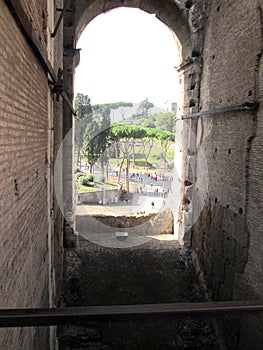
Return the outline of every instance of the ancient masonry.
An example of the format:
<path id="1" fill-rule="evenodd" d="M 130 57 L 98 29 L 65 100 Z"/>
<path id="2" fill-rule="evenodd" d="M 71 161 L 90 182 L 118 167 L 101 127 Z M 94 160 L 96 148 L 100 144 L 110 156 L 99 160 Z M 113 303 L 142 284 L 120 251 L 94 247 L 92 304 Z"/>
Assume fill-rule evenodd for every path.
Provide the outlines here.
<path id="1" fill-rule="evenodd" d="M 206 286 L 208 295 L 215 300 L 263 299 L 263 241 L 262 237 L 263 219 L 263 178 L 262 163 L 263 141 L 263 120 L 262 111 L 263 85 L 262 47 L 263 39 L 262 0 L 116 0 L 112 1 L 104 0 L 0 0 L 0 75 L 0 130 L 1 136 L 0 157 L 1 201 L 0 210 L 1 230 L 0 298 L 1 308 L 58 307 L 61 302 L 61 283 L 64 248 L 75 246 L 74 223 L 74 188 L 72 180 L 72 139 L 64 143 L 63 156 L 56 169 L 58 176 L 54 178 L 55 159 L 64 136 L 71 130 L 73 123 L 73 89 L 74 71 L 80 60 L 80 52 L 76 44 L 83 30 L 95 16 L 121 6 L 138 8 L 148 13 L 153 13 L 173 31 L 181 54 L 181 63 L 177 68 L 182 89 L 182 99 L 177 115 L 177 137 L 183 165 L 180 214 L 178 224 L 180 231 L 180 241 L 190 252 L 200 278 Z M 0 349 L 52 349 L 55 337 L 54 329 L 34 328 L 0 329 Z M 256 349 L 263 341 L 262 318 L 244 318 L 229 327 L 227 337 L 239 344 L 239 349 Z M 63 204 L 62 215 L 54 191 L 55 180 Z"/>

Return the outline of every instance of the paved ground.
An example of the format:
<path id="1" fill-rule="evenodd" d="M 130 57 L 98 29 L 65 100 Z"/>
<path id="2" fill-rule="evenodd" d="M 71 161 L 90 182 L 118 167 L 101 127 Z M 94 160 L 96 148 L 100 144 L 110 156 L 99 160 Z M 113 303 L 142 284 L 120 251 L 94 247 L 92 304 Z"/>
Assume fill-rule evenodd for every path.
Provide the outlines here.
<path id="1" fill-rule="evenodd" d="M 182 248 L 175 242 L 158 242 L 154 240 L 138 247 L 134 247 L 127 249 L 109 249 L 81 239 L 79 248 L 66 251 L 65 269 L 64 300 L 67 306 L 96 305 L 144 304 L 173 303 L 204 301 L 204 293 L 198 284 L 189 253 Z M 170 320 L 154 318 L 150 319 L 139 319 L 128 322 L 106 322 L 98 323 L 90 322 L 73 326 L 59 328 L 59 350 L 185 350 L 220 350 L 211 320 L 194 319 Z"/>
<path id="2" fill-rule="evenodd" d="M 76 213 L 78 215 L 95 215 L 99 214 L 112 215 L 121 215 L 142 214 L 156 213 L 162 210 L 169 208 L 174 208 L 174 199 L 173 190 L 169 188 L 169 184 L 166 184 L 166 188 L 157 182 L 153 184 L 142 183 L 133 181 L 130 186 L 131 188 L 132 197 L 129 201 L 121 200 L 117 203 L 101 205 L 93 204 L 84 205 L 82 204 L 77 206 Z"/>
<path id="3" fill-rule="evenodd" d="M 86 207 L 84 204 L 77 207 L 77 215 L 86 215 L 87 213 L 94 214 L 119 215 L 127 215 L 141 213 L 155 213 L 165 208 L 174 208 L 176 204 L 175 186 L 180 184 L 176 184 L 171 177 L 166 177 L 156 172 L 148 173 L 141 171 L 137 172 L 131 168 L 129 186 L 132 197 L 128 202 L 120 201 L 114 204 L 96 205 L 91 204 Z M 116 171 L 112 170 L 109 173 L 111 181 L 116 181 L 117 178 Z M 122 171 L 120 180 L 123 184 L 123 188 L 125 191 L 125 172 Z M 154 206 L 151 205 L 153 201 Z"/>
<path id="4" fill-rule="evenodd" d="M 86 205 L 78 205 L 76 211 L 76 215 L 96 215 L 100 214 L 111 215 L 127 215 L 143 213 L 147 214 L 150 213 L 156 213 L 160 211 L 164 206 L 164 199 L 160 197 L 156 197 L 154 198 L 146 196 L 140 195 L 135 195 L 133 199 L 127 203 L 124 201 L 120 201 L 117 203 L 105 205 L 88 204 Z M 154 209 L 151 204 L 154 201 Z"/>
<path id="5" fill-rule="evenodd" d="M 158 214 L 169 208 L 174 213 L 174 193 L 170 183 L 172 181 L 158 177 L 155 181 L 148 176 L 135 173 L 130 182 L 130 189 L 133 196 L 129 201 L 121 200 L 117 203 L 101 205 L 98 204 L 78 205 L 76 209 L 76 216 L 79 217 L 78 222 L 85 216 L 89 217 L 94 215 L 118 216 L 141 215 L 156 214 L 156 219 Z M 166 240 L 168 241 L 177 240 L 178 236 L 177 231 L 173 234 L 159 234 L 170 222 L 164 223 L 158 232 L 148 232 L 147 225 L 141 226 L 133 232 L 133 230 L 128 229 L 129 233 L 125 240 L 120 240 L 116 238 L 116 228 L 114 232 L 111 232 L 111 228 L 102 226 L 99 230 L 94 228 L 98 223 L 96 219 L 93 223 L 88 219 L 84 230 L 78 225 L 78 231 L 80 235 L 87 240 L 103 246 L 118 248 L 125 248 L 133 246 L 137 246 L 146 243 L 154 237 L 157 240 Z M 161 225 L 158 222 L 158 227 Z"/>

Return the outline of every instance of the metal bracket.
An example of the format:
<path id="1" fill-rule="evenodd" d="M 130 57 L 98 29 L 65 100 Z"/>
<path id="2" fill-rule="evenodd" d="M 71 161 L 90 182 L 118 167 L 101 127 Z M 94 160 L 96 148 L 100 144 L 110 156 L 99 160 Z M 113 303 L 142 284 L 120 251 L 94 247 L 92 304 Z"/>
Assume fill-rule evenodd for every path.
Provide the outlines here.
<path id="1" fill-rule="evenodd" d="M 61 10 L 61 12 L 56 25 L 53 32 L 52 31 L 51 36 L 52 38 L 56 36 L 58 30 L 64 15 L 67 8 L 69 4 L 70 0 L 65 0 L 65 3 L 63 9 L 59 9 L 60 12 Z"/>
<path id="2" fill-rule="evenodd" d="M 59 77 L 57 77 L 53 68 L 47 56 L 46 52 L 43 48 L 41 43 L 38 37 L 33 28 L 32 24 L 28 18 L 19 0 L 5 0 L 5 2 L 16 21 L 23 34 L 31 47 L 46 73 L 50 76 L 52 82 L 48 81 L 53 85 L 54 90 L 57 94 L 62 96 L 63 100 L 67 103 L 71 110 L 74 115 L 76 114 L 72 105 L 72 103 L 66 92 L 63 91 L 62 82 L 62 70 L 60 69 L 58 70 L 59 74 Z M 66 9 L 66 3 L 65 6 Z"/>
<path id="3" fill-rule="evenodd" d="M 57 79 L 57 80 L 53 85 L 53 89 L 52 91 L 55 95 L 56 93 L 56 99 L 57 103 L 59 101 L 59 97 L 63 92 L 63 71 L 60 67 L 58 70 Z"/>

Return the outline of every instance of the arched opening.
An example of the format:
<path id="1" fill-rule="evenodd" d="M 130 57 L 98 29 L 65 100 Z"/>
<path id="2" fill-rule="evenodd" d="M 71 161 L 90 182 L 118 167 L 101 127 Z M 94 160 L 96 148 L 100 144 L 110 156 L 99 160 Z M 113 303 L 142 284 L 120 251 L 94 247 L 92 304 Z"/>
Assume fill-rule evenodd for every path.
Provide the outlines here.
<path id="1" fill-rule="evenodd" d="M 125 245 L 127 234 L 133 233 L 133 227 L 116 224 L 116 217 L 112 218 L 110 224 L 99 219 L 89 223 L 90 232 L 85 241 L 81 241 L 81 250 L 80 264 L 75 264 L 78 276 L 73 287 L 80 291 L 78 303 L 82 305 L 92 302 L 87 294 L 94 286 L 97 290 L 95 304 L 121 303 L 131 305 L 133 299 L 136 304 L 143 301 L 156 303 L 171 301 L 167 296 L 167 290 L 171 290 L 175 296 L 176 294 L 174 287 L 180 285 L 176 282 L 169 286 L 160 289 L 160 295 L 155 287 L 171 281 L 174 276 L 180 275 L 175 266 L 185 269 L 188 263 L 181 263 L 173 265 L 171 273 L 160 281 L 159 274 L 153 274 L 152 268 L 160 264 L 162 271 L 166 270 L 166 264 L 171 266 L 171 259 L 177 256 L 181 254 L 178 243 L 174 242 L 166 249 L 168 245 L 164 244 L 160 250 L 155 249 L 156 245 L 151 246 L 153 239 L 149 244 L 143 245 L 143 254 L 139 249 L 132 249 L 136 246 L 145 243 L 145 236 L 138 234 L 136 239 Z M 180 62 L 178 70 L 182 88 L 180 113 L 184 112 L 189 113 L 190 109 L 198 108 L 198 84 L 194 84 L 193 79 L 188 79 L 195 74 L 196 67 L 192 64 L 196 62 L 199 70 L 196 76 L 200 73 L 199 53 L 192 46 L 192 38 L 186 15 L 185 17 L 174 2 L 168 1 L 102 1 L 92 1 L 88 2 L 78 1 L 78 7 L 74 8 L 75 14 L 75 24 L 70 17 L 68 23 L 65 19 L 65 52 L 64 63 L 68 74 L 65 83 L 68 87 L 73 99 L 73 89 L 74 71 L 79 60 L 78 51 L 76 47 L 76 43 L 84 29 L 91 20 L 100 14 L 117 7 L 125 6 L 138 7 L 148 13 L 156 14 L 176 35 L 181 46 L 180 55 Z M 151 231 L 158 226 L 158 221 L 165 222 L 158 218 L 148 228 L 144 221 L 140 225 L 141 232 Z M 190 145 L 186 142 L 181 148 L 185 153 L 194 154 L 194 141 Z M 183 185 L 188 188 L 189 198 L 193 187 L 191 181 L 185 181 Z M 185 195 L 184 207 L 191 206 L 191 200 Z M 87 270 L 90 266 L 95 272 L 95 279 Z M 122 249 L 117 252 L 107 247 L 122 248 L 133 248 L 131 249 Z M 192 278 L 184 275 L 183 280 L 192 283 Z M 99 249 L 106 250 L 98 255 L 98 244 L 105 247 Z M 99 289 L 97 281 L 106 281 L 106 286 L 100 285 Z M 91 262 L 90 258 L 93 254 L 99 261 Z M 132 293 L 132 300 L 126 297 L 124 290 L 128 291 L 129 297 Z M 102 299 L 98 300 L 99 290 L 103 295 Z M 188 103 L 191 99 L 195 101 L 195 106 Z M 186 88 L 188 82 L 192 84 L 190 90 Z M 131 269 L 134 273 L 131 280 L 129 278 Z M 106 272 L 105 277 L 100 275 L 101 270 Z M 113 299 L 109 298 L 109 291 L 112 291 Z M 80 233 L 84 237 L 86 222 L 84 222 L 84 232 Z M 120 280 L 125 282 L 125 287 L 121 286 Z M 151 259 L 155 256 L 154 249 L 157 253 L 157 259 Z M 191 130 L 191 123 L 189 123 L 189 139 Z M 195 167 L 194 161 L 188 168 Z M 189 91 L 189 96 L 184 94 L 185 90 Z M 76 230 L 80 231 L 81 222 Z M 182 128 L 177 135 L 181 136 Z M 110 254 L 112 258 L 111 262 L 108 258 Z M 173 330 L 172 337 L 177 332 Z M 139 345 L 136 348 L 146 348 Z M 181 194 L 179 190 L 178 195 L 181 199 Z M 145 278 L 149 272 L 149 279 Z M 70 293 L 71 285 L 67 289 Z M 179 287 L 180 293 L 184 289 Z M 120 295 L 124 296 L 124 299 L 120 299 Z M 194 179 L 194 170 L 191 175 Z M 87 284 L 84 275 L 88 278 Z M 125 346 L 119 346 L 118 348 L 125 348 Z M 105 241 L 104 231 L 107 236 Z M 155 330 L 150 334 L 156 334 Z M 80 265 L 85 268 L 79 269 Z M 164 258 L 167 253 L 167 260 Z M 146 272 L 142 271 L 143 266 Z M 90 281 L 93 286 L 90 288 Z M 71 167 L 73 163 L 71 158 Z"/>
<path id="2" fill-rule="evenodd" d="M 178 212 L 179 202 L 175 203 L 174 162 L 175 117 L 179 94 L 178 76 L 174 67 L 179 65 L 179 53 L 174 34 L 154 16 L 137 9 L 120 8 L 98 16 L 86 27 L 77 45 L 81 50 L 81 59 L 75 75 L 75 106 L 77 113 L 75 120 L 75 163 L 78 198 L 76 209 L 76 228 L 80 235 L 83 227 L 78 225 L 80 214 L 82 221 L 85 210 L 89 219 L 90 215 L 126 216 L 127 222 L 141 222 L 144 215 L 145 221 L 152 219 L 152 215 L 162 215 L 162 220 L 166 222 L 160 229 L 173 232 L 172 213 Z M 105 127 L 110 127 L 113 133 L 118 133 L 116 141 L 111 142 L 111 132 L 103 135 Z M 169 235 L 170 240 L 178 237 L 176 235 Z M 125 136 L 121 135 L 123 129 L 127 132 Z M 89 100 L 90 108 L 86 105 Z M 99 134 L 92 137 L 94 132 Z"/>
<path id="3" fill-rule="evenodd" d="M 127 101 L 132 98 L 134 102 L 139 102 L 146 96 L 157 107 L 167 108 L 165 101 L 175 99 L 179 95 L 178 76 L 175 66 L 179 65 L 181 47 L 173 32 L 153 15 L 137 9 L 122 7 L 97 16 L 86 27 L 76 45 L 80 50 L 80 63 L 76 69 L 75 74 L 74 89 L 75 93 L 89 94 L 92 104 L 98 104 L 113 101 Z"/>
<path id="4" fill-rule="evenodd" d="M 64 45 L 65 49 L 64 56 L 64 63 L 67 70 L 67 74 L 64 79 L 65 86 L 68 87 L 68 92 L 71 96 L 73 101 L 73 92 L 74 70 L 77 66 L 79 62 L 79 51 L 76 47 L 76 42 L 80 37 L 84 29 L 93 18 L 114 8 L 122 7 L 122 6 L 138 8 L 150 14 L 153 14 L 173 31 L 175 40 L 179 49 L 179 66 L 185 61 L 188 61 L 192 51 L 192 46 L 189 26 L 186 19 L 178 8 L 176 4 L 168 2 L 164 6 L 160 6 L 160 2 L 150 1 L 146 1 L 139 4 L 127 1 L 125 3 L 121 2 L 109 2 L 101 4 L 100 2 L 95 1 L 87 3 L 83 1 L 79 1 L 76 7 L 71 9 L 75 12 L 75 23 L 72 19 L 72 13 L 67 19 L 66 15 L 64 23 L 65 28 L 64 35 Z M 66 182 L 64 181 L 64 197 L 68 200 L 64 201 L 66 206 L 70 205 L 70 199 L 73 200 L 73 189 L 67 190 L 69 180 L 69 176 L 67 176 Z M 180 78 L 181 90 L 185 89 L 184 85 L 185 83 L 182 75 Z M 179 105 L 183 106 L 184 95 L 181 91 L 181 101 L 179 101 Z M 72 167 L 70 170 L 68 165 L 65 166 L 69 168 L 65 172 L 73 174 Z M 67 107 L 64 108 L 64 118 L 67 113 Z M 68 155 L 68 159 L 69 161 L 71 156 L 71 165 L 72 163 L 72 154 Z M 180 197 L 180 190 L 178 190 L 177 197 Z M 70 124 L 68 124 L 64 129 L 66 130 Z M 70 212 L 70 208 L 65 211 Z M 182 106 L 179 110 L 183 110 Z M 182 157 L 180 153 L 178 157 Z"/>

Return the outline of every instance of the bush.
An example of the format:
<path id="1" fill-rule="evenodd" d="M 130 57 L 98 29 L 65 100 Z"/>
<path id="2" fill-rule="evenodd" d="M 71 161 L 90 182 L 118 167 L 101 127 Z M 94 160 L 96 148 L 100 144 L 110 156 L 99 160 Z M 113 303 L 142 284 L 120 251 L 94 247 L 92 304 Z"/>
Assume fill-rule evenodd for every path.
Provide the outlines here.
<path id="1" fill-rule="evenodd" d="M 94 187 L 93 178 L 95 178 L 91 175 L 87 175 L 89 176 L 84 176 L 79 179 L 81 180 L 79 180 L 81 185 L 85 186 Z M 92 177 L 92 181 L 90 180 Z"/>
<path id="2" fill-rule="evenodd" d="M 94 180 L 94 176 L 91 174 L 87 175 L 86 177 L 89 182 L 93 182 Z"/>
<path id="3" fill-rule="evenodd" d="M 173 163 L 169 163 L 168 165 L 167 163 L 167 169 L 169 170 L 173 170 L 174 168 L 174 164 Z"/>
<path id="4" fill-rule="evenodd" d="M 80 177 L 84 176 L 84 174 L 80 172 L 76 173 L 75 176 L 76 180 L 79 180 Z"/>
<path id="5" fill-rule="evenodd" d="M 74 173 L 77 174 L 77 173 L 81 173 L 81 171 L 78 167 L 76 168 Z"/>
<path id="6" fill-rule="evenodd" d="M 105 183 L 103 182 L 105 182 L 105 178 L 102 174 L 99 178 L 99 182 Z"/>

